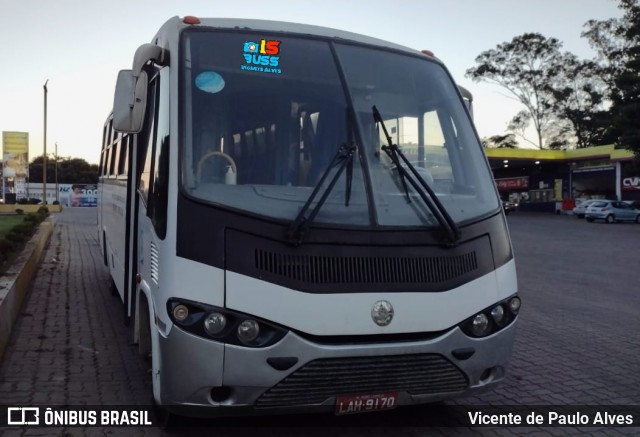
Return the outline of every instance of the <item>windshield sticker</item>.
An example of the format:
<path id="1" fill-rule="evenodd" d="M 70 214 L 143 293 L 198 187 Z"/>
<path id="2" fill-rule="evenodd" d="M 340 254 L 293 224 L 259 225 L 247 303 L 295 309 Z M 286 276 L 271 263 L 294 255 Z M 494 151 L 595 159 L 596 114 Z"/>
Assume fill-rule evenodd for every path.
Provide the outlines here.
<path id="1" fill-rule="evenodd" d="M 225 87 L 225 82 L 221 75 L 215 72 L 211 71 L 204 71 L 199 74 L 195 79 L 195 84 L 197 88 L 205 92 L 214 94 L 219 92 Z"/>
<path id="2" fill-rule="evenodd" d="M 245 64 L 241 66 L 241 70 L 260 72 L 274 74 L 282 74 L 279 64 L 280 60 L 280 45 L 281 41 L 273 40 L 268 40 L 262 39 L 260 42 L 246 41 L 243 46 Z"/>

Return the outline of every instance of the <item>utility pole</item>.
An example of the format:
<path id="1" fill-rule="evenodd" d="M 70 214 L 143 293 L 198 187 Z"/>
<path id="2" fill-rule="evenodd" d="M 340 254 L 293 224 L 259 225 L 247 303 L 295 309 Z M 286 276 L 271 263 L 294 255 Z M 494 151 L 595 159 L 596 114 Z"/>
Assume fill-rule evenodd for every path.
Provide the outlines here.
<path id="1" fill-rule="evenodd" d="M 48 78 L 44 85 L 44 140 L 43 163 L 43 202 L 42 200 L 43 206 L 47 204 L 46 188 L 47 184 L 47 154 L 46 150 L 47 142 L 47 96 L 48 90 L 47 88 Z"/>
<path id="2" fill-rule="evenodd" d="M 55 146 L 55 176 L 56 196 L 56 201 L 58 205 L 59 203 L 59 195 L 58 174 L 58 153 L 57 148 L 58 146 L 56 141 Z"/>

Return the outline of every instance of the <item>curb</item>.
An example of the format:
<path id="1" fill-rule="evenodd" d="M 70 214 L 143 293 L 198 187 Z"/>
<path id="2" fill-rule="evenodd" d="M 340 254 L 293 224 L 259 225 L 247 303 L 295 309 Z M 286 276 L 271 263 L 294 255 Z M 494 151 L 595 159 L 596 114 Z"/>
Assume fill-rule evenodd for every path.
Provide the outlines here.
<path id="1" fill-rule="evenodd" d="M 23 302 L 36 272 L 42 255 L 55 226 L 55 220 L 50 216 L 41 223 L 37 231 L 26 244 L 22 252 L 14 263 L 0 279 L 0 362 L 2 362 L 4 354 L 9 342 L 13 326 L 21 310 Z"/>

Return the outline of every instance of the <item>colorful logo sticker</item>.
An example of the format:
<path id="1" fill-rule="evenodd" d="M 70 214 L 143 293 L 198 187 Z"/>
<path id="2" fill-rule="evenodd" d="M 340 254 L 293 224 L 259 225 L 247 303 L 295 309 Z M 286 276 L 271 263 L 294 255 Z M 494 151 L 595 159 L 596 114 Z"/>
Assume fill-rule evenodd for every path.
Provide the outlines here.
<path id="1" fill-rule="evenodd" d="M 247 41 L 243 43 L 243 55 L 245 60 L 245 64 L 241 66 L 241 70 L 254 71 L 275 74 L 282 74 L 279 64 L 280 60 L 280 45 L 281 41 L 273 40 L 267 40 L 263 39 L 259 42 Z"/>

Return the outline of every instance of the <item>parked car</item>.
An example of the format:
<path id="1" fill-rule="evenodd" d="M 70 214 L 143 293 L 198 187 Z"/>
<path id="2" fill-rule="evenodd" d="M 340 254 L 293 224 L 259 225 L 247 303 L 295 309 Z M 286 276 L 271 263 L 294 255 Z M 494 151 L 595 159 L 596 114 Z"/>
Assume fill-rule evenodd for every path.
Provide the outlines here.
<path id="1" fill-rule="evenodd" d="M 502 203 L 505 214 L 507 215 L 511 212 L 516 211 L 518 205 L 510 201 L 503 201 Z"/>
<path id="2" fill-rule="evenodd" d="M 574 215 L 578 218 L 584 218 L 585 216 L 587 207 L 594 202 L 596 201 L 594 200 L 584 200 L 575 206 L 572 211 L 573 211 L 573 215 Z"/>
<path id="3" fill-rule="evenodd" d="M 621 221 L 635 221 L 636 223 L 640 223 L 640 209 L 633 208 L 632 206 L 622 201 L 604 200 L 599 200 L 592 203 L 587 209 L 585 216 L 587 221 L 592 222 L 595 220 L 603 220 L 607 223 L 611 223 Z"/>

